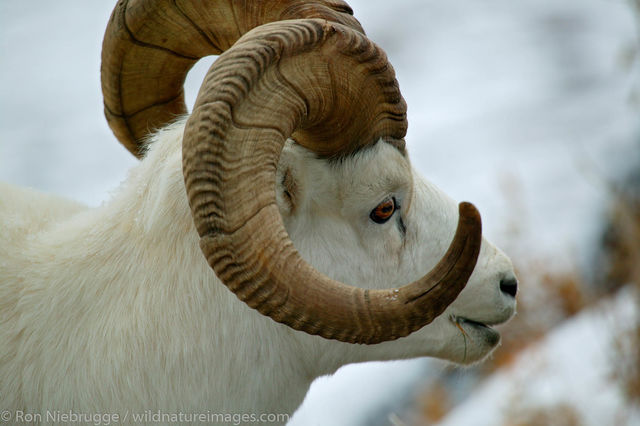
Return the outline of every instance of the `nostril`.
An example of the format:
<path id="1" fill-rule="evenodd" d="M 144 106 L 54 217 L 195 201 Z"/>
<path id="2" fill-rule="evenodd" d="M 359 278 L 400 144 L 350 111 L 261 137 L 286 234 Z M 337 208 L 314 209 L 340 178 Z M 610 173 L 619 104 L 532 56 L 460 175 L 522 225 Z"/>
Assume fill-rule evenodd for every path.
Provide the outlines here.
<path id="1" fill-rule="evenodd" d="M 505 278 L 500 281 L 500 289 L 502 292 L 514 297 L 516 296 L 518 283 L 516 278 L 510 277 L 509 278 Z"/>

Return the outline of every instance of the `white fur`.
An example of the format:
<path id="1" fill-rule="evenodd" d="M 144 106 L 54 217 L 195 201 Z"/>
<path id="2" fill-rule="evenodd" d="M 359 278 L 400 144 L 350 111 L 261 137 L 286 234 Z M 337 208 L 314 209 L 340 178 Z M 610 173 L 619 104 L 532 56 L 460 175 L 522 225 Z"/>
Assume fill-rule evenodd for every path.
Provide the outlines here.
<path id="1" fill-rule="evenodd" d="M 351 345 L 292 331 L 242 304 L 217 278 L 202 256 L 185 194 L 181 163 L 182 120 L 155 135 L 146 158 L 134 168 L 110 202 L 91 210 L 69 201 L 4 184 L 0 184 L 0 393 L 3 409 L 40 413 L 47 409 L 91 413 L 162 411 L 167 412 L 292 413 L 302 401 L 311 382 L 320 375 L 331 374 L 342 365 L 354 362 L 433 356 L 467 364 L 484 358 L 496 346 L 480 331 L 469 327 L 464 335 L 449 318 L 454 315 L 489 323 L 505 322 L 514 312 L 516 300 L 499 292 L 499 280 L 514 273 L 507 257 L 485 240 L 476 269 L 465 290 L 442 316 L 409 337 L 373 346 Z M 413 171 L 407 159 L 384 141 L 342 162 L 328 163 L 289 142 L 282 154 L 276 191 L 286 227 L 297 249 L 313 266 L 335 279 L 363 287 L 378 288 L 403 285 L 425 274 L 443 255 L 453 235 L 457 220 L 457 204 Z M 380 226 L 369 219 L 369 212 L 388 195 L 396 196 L 402 208 L 389 222 Z M 294 177 L 298 190 L 293 211 L 283 200 L 281 179 L 286 171 Z M 403 237 L 396 219 L 402 217 L 408 233 Z"/>

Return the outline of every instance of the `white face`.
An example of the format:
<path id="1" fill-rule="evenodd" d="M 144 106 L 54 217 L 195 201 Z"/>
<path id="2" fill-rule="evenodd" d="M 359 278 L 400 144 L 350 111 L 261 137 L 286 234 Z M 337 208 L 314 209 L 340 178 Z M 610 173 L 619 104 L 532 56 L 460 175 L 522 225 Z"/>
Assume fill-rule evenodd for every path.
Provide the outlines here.
<path id="1" fill-rule="evenodd" d="M 319 159 L 303 148 L 288 142 L 281 156 L 278 172 L 276 194 L 286 228 L 295 246 L 304 258 L 317 269 L 334 279 L 363 288 L 387 288 L 405 285 L 425 275 L 444 255 L 454 235 L 458 217 L 458 204 L 413 171 L 408 160 L 389 144 L 382 142 L 354 156 L 334 162 Z M 515 312 L 515 277 L 510 259 L 484 238 L 480 255 L 474 271 L 464 290 L 445 312 L 428 325 L 403 340 L 403 357 L 433 356 L 461 363 L 470 363 L 482 359 L 496 347 L 499 341 L 499 333 L 487 326 L 506 322 Z"/>

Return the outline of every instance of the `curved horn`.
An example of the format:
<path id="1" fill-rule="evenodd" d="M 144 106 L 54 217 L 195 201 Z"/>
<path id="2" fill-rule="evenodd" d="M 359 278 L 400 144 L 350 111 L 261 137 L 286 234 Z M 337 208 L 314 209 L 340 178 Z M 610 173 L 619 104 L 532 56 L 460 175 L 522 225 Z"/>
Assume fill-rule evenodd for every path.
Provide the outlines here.
<path id="1" fill-rule="evenodd" d="M 257 26 L 279 20 L 301 18 L 321 18 L 345 24 L 359 31 L 363 31 L 349 6 L 341 0 L 319 0 L 303 2 L 296 0 L 235 1 L 177 0 L 120 0 L 112 14 L 103 40 L 101 76 L 105 115 L 112 130 L 120 142 L 137 157 L 143 156 L 144 138 L 153 130 L 166 124 L 187 111 L 184 101 L 183 83 L 189 70 L 200 58 L 210 55 L 218 55 L 230 47 L 243 34 Z"/>
<path id="2" fill-rule="evenodd" d="M 453 301 L 465 285 L 475 266 L 481 243 L 480 216 L 473 205 L 462 202 L 457 232 L 448 251 L 436 267 L 422 278 L 401 288 L 382 290 L 365 290 L 329 279 L 302 260 L 286 233 L 275 199 L 275 173 L 280 153 L 286 139 L 291 135 L 300 144 L 323 156 L 336 157 L 347 154 L 379 140 L 401 140 L 406 132 L 406 107 L 386 55 L 363 35 L 342 25 L 320 20 L 298 20 L 263 25 L 247 34 L 213 64 L 201 88 L 193 112 L 186 125 L 183 142 L 183 168 L 188 196 L 203 253 L 220 279 L 246 304 L 277 321 L 301 331 L 344 342 L 373 344 L 406 336 L 432 321 Z"/>

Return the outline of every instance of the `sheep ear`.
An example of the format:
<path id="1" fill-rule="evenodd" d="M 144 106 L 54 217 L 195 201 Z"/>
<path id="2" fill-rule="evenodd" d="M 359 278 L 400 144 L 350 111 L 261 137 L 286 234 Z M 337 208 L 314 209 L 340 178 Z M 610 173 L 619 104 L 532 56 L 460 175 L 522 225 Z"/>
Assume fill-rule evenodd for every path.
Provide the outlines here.
<path id="1" fill-rule="evenodd" d="M 282 216 L 289 216 L 293 215 L 297 212 L 302 200 L 302 195 L 303 181 L 299 168 L 295 162 L 293 156 L 283 155 L 279 164 L 276 179 L 276 199 Z"/>

